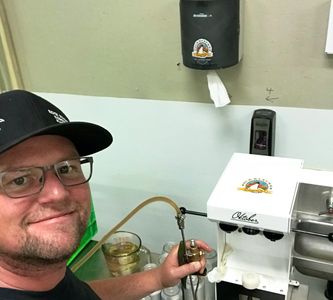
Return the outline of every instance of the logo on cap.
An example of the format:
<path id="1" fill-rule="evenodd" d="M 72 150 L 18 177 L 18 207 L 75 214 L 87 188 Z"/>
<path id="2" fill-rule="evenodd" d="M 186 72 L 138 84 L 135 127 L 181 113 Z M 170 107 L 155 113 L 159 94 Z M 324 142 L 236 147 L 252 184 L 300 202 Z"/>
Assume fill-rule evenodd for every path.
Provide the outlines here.
<path id="1" fill-rule="evenodd" d="M 56 121 L 56 122 L 61 123 L 66 123 L 69 121 L 66 118 L 55 112 L 50 110 L 48 110 L 49 113 L 54 116 L 54 117 Z"/>

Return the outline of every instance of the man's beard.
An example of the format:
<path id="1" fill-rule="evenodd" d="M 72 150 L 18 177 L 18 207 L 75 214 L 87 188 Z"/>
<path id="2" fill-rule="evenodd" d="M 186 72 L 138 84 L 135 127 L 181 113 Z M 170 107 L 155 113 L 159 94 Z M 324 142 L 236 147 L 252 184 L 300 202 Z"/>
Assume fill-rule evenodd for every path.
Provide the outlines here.
<path id="1" fill-rule="evenodd" d="M 26 241 L 21 249 L 21 256 L 16 258 L 33 265 L 46 265 L 60 263 L 68 260 L 79 245 L 85 230 L 85 225 L 80 222 L 76 227 L 71 229 L 73 230 L 72 235 L 71 242 L 66 245 L 59 245 L 55 246 L 53 242 L 48 240 L 44 240 L 43 237 L 28 236 Z M 62 243 L 59 240 L 58 243 Z"/>
<path id="2" fill-rule="evenodd" d="M 51 238 L 45 238 L 42 234 L 39 236 L 33 235 L 26 231 L 25 238 L 23 239 L 18 251 L 14 252 L 8 251 L 0 251 L 0 259 L 4 260 L 13 267 L 22 270 L 26 269 L 27 270 L 33 266 L 38 268 L 39 267 L 66 262 L 77 248 L 79 245 L 82 237 L 86 228 L 86 222 L 82 221 L 78 216 L 76 222 L 71 227 L 57 228 L 58 232 L 63 230 L 67 236 L 70 237 L 68 240 L 64 241 L 57 237 L 51 235 Z"/>

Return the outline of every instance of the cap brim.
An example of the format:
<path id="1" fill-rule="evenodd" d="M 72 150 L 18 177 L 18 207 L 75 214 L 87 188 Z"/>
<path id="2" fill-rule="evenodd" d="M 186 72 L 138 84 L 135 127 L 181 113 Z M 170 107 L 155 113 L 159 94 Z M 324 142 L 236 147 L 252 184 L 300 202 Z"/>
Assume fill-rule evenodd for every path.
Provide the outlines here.
<path id="1" fill-rule="evenodd" d="M 104 128 L 98 125 L 92 123 L 84 122 L 69 122 L 67 123 L 62 123 L 50 126 L 28 134 L 30 135 L 23 136 L 0 148 L 0 153 L 1 153 L 31 137 L 41 135 L 59 135 L 67 138 L 72 141 L 77 150 L 80 155 L 89 155 L 95 153 L 104 149 L 108 147 L 112 142 L 113 138 L 110 132 Z"/>

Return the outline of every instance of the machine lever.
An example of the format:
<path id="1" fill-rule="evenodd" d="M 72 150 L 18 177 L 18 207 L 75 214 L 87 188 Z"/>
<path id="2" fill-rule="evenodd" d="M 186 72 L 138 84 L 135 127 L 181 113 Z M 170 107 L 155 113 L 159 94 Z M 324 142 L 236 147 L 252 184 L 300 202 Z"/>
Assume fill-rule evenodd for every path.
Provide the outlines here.
<path id="1" fill-rule="evenodd" d="M 291 231 L 298 233 L 306 234 L 314 236 L 326 238 L 331 242 L 333 242 L 333 232 L 332 232 L 328 234 L 324 234 L 313 232 L 296 229 L 294 229 Z"/>
<path id="2" fill-rule="evenodd" d="M 207 217 L 207 213 L 201 212 L 196 211 L 188 210 L 184 207 L 180 207 L 180 212 L 181 210 L 182 214 L 189 214 L 205 217 Z"/>

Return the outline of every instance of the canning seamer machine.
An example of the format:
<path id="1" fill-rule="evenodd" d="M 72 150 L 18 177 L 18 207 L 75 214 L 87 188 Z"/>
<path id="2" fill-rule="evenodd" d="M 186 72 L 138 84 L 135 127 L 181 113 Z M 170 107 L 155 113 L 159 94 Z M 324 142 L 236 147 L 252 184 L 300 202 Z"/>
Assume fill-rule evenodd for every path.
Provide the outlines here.
<path id="1" fill-rule="evenodd" d="M 292 211 L 298 184 L 298 178 L 303 165 L 303 160 L 267 156 L 235 153 L 232 157 L 219 180 L 207 203 L 207 217 L 216 223 L 217 237 L 218 266 L 214 271 L 208 274 L 210 280 L 216 282 L 216 299 L 238 300 L 242 299 L 265 300 L 286 300 L 292 299 L 294 285 L 300 285 L 291 278 L 294 233 L 291 228 Z"/>

